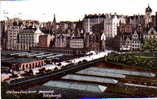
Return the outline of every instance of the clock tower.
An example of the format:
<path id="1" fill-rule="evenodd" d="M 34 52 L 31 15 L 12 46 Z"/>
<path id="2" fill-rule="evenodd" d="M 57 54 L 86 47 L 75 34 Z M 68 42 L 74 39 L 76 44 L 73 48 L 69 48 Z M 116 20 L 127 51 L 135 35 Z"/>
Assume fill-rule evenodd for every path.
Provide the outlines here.
<path id="1" fill-rule="evenodd" d="M 145 10 L 145 25 L 147 25 L 152 22 L 152 16 L 151 18 L 152 10 L 149 5 L 148 6 Z"/>

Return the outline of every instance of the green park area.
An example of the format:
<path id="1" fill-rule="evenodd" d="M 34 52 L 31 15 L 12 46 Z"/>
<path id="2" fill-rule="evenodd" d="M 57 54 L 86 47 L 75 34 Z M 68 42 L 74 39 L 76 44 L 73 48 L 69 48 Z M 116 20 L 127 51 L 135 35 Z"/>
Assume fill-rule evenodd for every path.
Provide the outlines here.
<path id="1" fill-rule="evenodd" d="M 132 66 L 136 66 L 143 69 L 150 70 L 157 70 L 157 53 L 149 52 L 145 52 L 143 53 L 127 53 L 121 54 L 113 53 L 109 54 L 106 58 L 107 62 L 109 62 L 115 64 L 125 65 Z"/>
<path id="2" fill-rule="evenodd" d="M 137 52 L 130 52 L 121 54 L 113 53 L 109 54 L 106 58 L 107 62 L 109 62 L 115 64 L 123 65 L 132 66 L 137 66 L 139 68 L 147 70 L 157 70 L 157 40 L 155 39 L 149 39 L 151 40 L 146 40 L 142 43 L 142 47 L 141 51 Z"/>

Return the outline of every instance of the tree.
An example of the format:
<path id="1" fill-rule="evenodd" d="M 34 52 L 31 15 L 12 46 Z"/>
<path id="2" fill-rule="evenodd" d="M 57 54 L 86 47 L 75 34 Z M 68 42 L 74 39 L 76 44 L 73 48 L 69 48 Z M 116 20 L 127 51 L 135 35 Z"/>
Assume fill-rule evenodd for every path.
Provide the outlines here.
<path id="1" fill-rule="evenodd" d="M 145 40 L 143 43 L 143 49 L 146 50 L 152 51 L 157 50 L 157 41 L 154 37 L 153 39 Z"/>

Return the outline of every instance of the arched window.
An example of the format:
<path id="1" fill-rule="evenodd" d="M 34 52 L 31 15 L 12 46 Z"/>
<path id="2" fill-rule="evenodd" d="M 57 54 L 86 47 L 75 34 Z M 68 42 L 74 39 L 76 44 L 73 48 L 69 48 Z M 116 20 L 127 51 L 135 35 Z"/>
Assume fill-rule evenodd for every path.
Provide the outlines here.
<path id="1" fill-rule="evenodd" d="M 28 64 L 27 65 L 26 63 L 25 68 L 28 69 Z"/>
<path id="2" fill-rule="evenodd" d="M 21 66 L 21 70 L 24 70 L 24 65 L 22 64 Z"/>
<path id="3" fill-rule="evenodd" d="M 38 62 L 36 62 L 36 68 L 38 66 Z"/>
<path id="4" fill-rule="evenodd" d="M 32 67 L 32 64 L 29 64 L 29 69 L 33 68 Z"/>

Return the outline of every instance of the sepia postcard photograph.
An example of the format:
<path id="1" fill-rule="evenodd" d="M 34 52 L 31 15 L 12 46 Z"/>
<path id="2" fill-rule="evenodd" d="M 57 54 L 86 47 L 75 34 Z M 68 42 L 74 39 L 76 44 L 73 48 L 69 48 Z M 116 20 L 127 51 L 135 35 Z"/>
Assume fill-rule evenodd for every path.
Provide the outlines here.
<path id="1" fill-rule="evenodd" d="M 153 98 L 157 98 L 157 0 L 0 0 L 0 59 L 1 84 L 0 85 L 0 99 L 114 99 Z"/>

